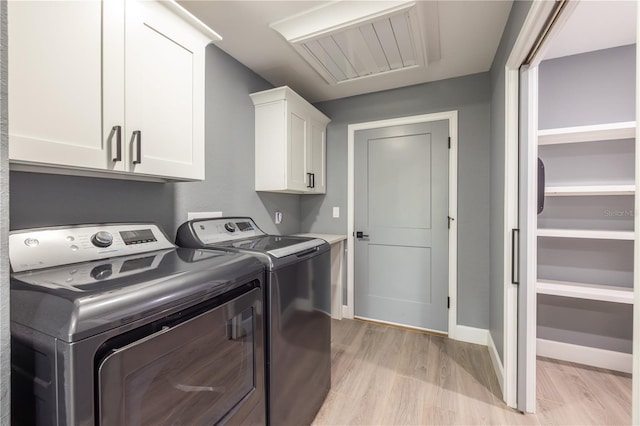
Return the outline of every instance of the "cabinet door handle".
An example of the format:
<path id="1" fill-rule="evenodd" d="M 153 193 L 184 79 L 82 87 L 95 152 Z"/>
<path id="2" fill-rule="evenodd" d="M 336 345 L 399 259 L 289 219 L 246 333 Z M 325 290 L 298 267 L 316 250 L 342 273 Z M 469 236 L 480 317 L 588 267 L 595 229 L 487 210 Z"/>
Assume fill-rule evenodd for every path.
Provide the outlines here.
<path id="1" fill-rule="evenodd" d="M 133 164 L 141 164 L 141 131 L 137 130 L 133 131 L 132 138 L 132 143 L 136 143 L 135 144 L 133 152 L 134 153 L 133 160 Z"/>
<path id="2" fill-rule="evenodd" d="M 314 174 L 310 173 L 307 173 L 308 181 L 307 188 L 313 188 L 312 181 L 312 175 Z"/>
<path id="3" fill-rule="evenodd" d="M 113 126 L 108 138 L 108 142 L 111 144 L 112 162 L 122 161 L 122 127 L 118 125 L 117 126 Z M 114 144 L 114 133 L 116 137 L 115 140 L 115 147 Z"/>
<path id="4" fill-rule="evenodd" d="M 315 188 L 315 173 L 310 174 L 312 175 L 312 188 Z"/>

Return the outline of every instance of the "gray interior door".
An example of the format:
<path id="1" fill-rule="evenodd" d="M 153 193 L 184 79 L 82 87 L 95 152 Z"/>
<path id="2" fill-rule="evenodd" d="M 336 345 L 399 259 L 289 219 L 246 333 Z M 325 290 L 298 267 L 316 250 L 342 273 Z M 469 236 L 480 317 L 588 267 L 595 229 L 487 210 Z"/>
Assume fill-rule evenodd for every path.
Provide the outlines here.
<path id="1" fill-rule="evenodd" d="M 433 122 L 358 131 L 355 136 L 355 246 L 355 316 L 363 318 L 444 332 L 448 330 L 447 300 L 448 290 L 448 121 Z"/>

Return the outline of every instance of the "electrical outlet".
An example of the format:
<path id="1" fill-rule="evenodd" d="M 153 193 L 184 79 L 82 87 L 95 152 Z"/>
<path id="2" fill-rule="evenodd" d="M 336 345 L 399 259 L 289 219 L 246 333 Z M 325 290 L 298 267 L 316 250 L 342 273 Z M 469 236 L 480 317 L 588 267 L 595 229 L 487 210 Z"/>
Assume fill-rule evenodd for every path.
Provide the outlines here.
<path id="1" fill-rule="evenodd" d="M 340 214 L 339 209 L 340 211 L 339 207 L 333 207 L 333 218 L 339 218 Z"/>
<path id="2" fill-rule="evenodd" d="M 282 220 L 283 217 L 281 212 L 275 212 L 275 217 L 274 215 L 275 223 L 275 224 L 279 224 L 283 221 Z"/>

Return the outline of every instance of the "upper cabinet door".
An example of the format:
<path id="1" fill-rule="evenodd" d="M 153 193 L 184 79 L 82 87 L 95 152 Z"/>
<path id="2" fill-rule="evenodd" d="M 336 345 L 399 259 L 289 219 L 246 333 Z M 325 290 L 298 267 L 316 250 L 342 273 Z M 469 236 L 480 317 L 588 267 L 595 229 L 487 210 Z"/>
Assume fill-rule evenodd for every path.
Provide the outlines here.
<path id="1" fill-rule="evenodd" d="M 308 157 L 309 168 L 312 175 L 312 192 L 322 194 L 326 193 L 326 184 L 325 180 L 326 170 L 326 122 L 320 122 L 312 119 L 310 122 L 310 154 Z"/>
<path id="2" fill-rule="evenodd" d="M 131 165 L 136 173 L 159 176 L 192 179 L 204 179 L 204 53 L 205 43 L 191 27 L 159 3 L 133 0 L 126 3 L 126 89 L 125 94 L 126 127 L 125 138 L 130 143 Z"/>
<path id="3" fill-rule="evenodd" d="M 112 104 L 123 100 L 122 83 L 119 90 L 112 90 L 109 83 L 102 85 L 109 79 L 122 80 L 123 47 L 116 39 L 103 42 L 102 29 L 108 31 L 117 30 L 121 18 L 114 21 L 110 17 L 123 7 L 123 2 L 113 1 L 62 1 L 48 2 L 12 1 L 8 2 L 9 60 L 9 154 L 12 162 L 40 163 L 68 167 L 122 170 L 123 162 L 112 161 L 111 142 L 116 143 L 117 133 L 111 131 L 114 126 L 123 124 L 122 107 L 115 111 L 106 111 Z"/>
<path id="4" fill-rule="evenodd" d="M 306 159 L 308 155 L 308 123 L 303 110 L 296 108 L 294 102 L 287 100 L 288 128 L 289 133 L 288 142 L 289 147 L 288 152 L 288 186 L 290 190 L 305 192 L 309 186 L 308 169 Z"/>

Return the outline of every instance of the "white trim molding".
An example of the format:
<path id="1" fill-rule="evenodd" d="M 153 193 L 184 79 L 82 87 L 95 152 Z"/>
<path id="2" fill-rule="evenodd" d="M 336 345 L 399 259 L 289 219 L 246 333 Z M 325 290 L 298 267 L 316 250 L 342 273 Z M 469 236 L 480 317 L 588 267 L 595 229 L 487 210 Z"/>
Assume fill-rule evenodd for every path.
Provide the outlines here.
<path id="1" fill-rule="evenodd" d="M 505 377 L 504 369 L 502 364 L 496 347 L 490 332 L 488 334 L 488 340 L 487 344 L 493 368 L 496 374 L 501 390 L 504 396 Z"/>
<path id="2" fill-rule="evenodd" d="M 555 341 L 537 338 L 537 355 L 541 356 L 600 368 L 628 373 L 632 373 L 632 354 L 625 353 L 590 347 Z"/>
<path id="3" fill-rule="evenodd" d="M 460 341 L 475 344 L 486 346 L 488 345 L 489 334 L 490 335 L 489 331 L 490 330 L 460 325 L 455 326 L 455 335 L 454 339 Z M 449 336 L 451 339 L 451 334 Z"/>
<path id="4" fill-rule="evenodd" d="M 528 163 L 524 176 L 519 177 L 526 182 L 527 194 L 519 194 L 520 198 L 525 198 L 529 211 L 526 217 L 528 222 L 519 224 L 521 233 L 526 233 L 526 268 L 520 272 L 521 276 L 525 276 L 526 286 L 526 325 L 526 336 L 519 336 L 526 339 L 525 345 L 526 369 L 526 396 L 525 411 L 529 413 L 535 413 L 536 409 L 537 376 L 536 361 L 537 313 L 537 295 L 536 291 L 537 273 L 537 235 L 538 231 L 537 216 L 534 209 L 537 204 L 537 192 L 532 189 L 537 187 L 537 169 L 538 147 L 537 141 L 538 117 L 538 67 L 528 69 L 527 73 L 528 107 L 526 147 L 521 148 L 527 152 L 526 156 Z"/>
<path id="5" fill-rule="evenodd" d="M 449 311 L 448 332 L 449 338 L 456 338 L 457 314 L 457 197 L 458 133 L 458 110 L 366 122 L 350 124 L 348 126 L 348 201 L 347 205 L 348 215 L 347 244 L 347 299 L 346 303 L 347 309 L 344 318 L 354 319 L 355 268 L 354 270 L 354 182 L 355 177 L 354 168 L 355 154 L 354 156 L 355 131 L 444 120 L 448 120 L 451 145 L 449 152 L 449 216 L 456 220 L 451 221 L 451 226 L 449 234 L 449 261 L 448 266 L 450 307 Z"/>
<path id="6" fill-rule="evenodd" d="M 637 254 L 640 253 L 640 144 L 640 129 L 636 125 L 635 138 L 635 216 L 634 267 L 634 309 L 633 316 L 634 320 L 633 335 L 633 347 L 632 400 L 632 424 L 636 425 L 640 425 L 640 256 Z M 640 7 L 637 7 L 636 28 L 636 99 L 636 122 L 640 124 L 640 14 Z"/>
<path id="7" fill-rule="evenodd" d="M 511 235 L 513 229 L 518 228 L 518 151 L 519 129 L 518 125 L 519 115 L 519 70 L 506 68 L 505 113 L 505 164 L 504 223 L 504 233 L 503 237 L 504 251 L 504 287 L 503 304 L 504 308 L 503 317 L 503 357 L 501 361 L 497 349 L 495 353 L 496 359 L 500 364 L 500 370 L 502 374 L 501 386 L 503 399 L 508 406 L 513 408 L 517 407 L 517 364 L 518 354 L 517 350 L 518 332 L 518 288 L 511 281 L 513 258 L 514 252 Z"/>

